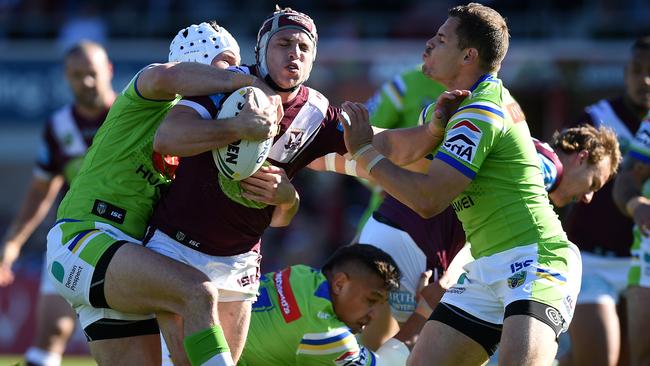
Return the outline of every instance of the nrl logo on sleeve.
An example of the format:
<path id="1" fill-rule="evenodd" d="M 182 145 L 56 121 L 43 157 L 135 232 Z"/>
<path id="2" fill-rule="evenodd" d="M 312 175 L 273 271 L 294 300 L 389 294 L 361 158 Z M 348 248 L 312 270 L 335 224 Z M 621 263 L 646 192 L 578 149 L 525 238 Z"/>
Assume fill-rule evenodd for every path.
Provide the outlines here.
<path id="1" fill-rule="evenodd" d="M 468 120 L 463 120 L 449 129 L 443 146 L 450 152 L 469 163 L 472 163 L 482 136 L 482 131 L 474 124 Z"/>

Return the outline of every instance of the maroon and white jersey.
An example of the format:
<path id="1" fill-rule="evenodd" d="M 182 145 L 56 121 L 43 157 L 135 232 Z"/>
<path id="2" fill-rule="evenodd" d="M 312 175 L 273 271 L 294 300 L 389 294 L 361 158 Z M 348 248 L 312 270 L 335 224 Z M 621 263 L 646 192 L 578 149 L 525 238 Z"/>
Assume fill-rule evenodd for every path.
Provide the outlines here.
<path id="1" fill-rule="evenodd" d="M 230 256 L 257 249 L 263 231 L 269 226 L 275 206 L 270 206 L 260 209 L 247 207 L 229 199 L 220 187 L 217 169 L 210 151 L 191 157 L 183 157 L 174 181 L 160 200 L 151 220 L 151 228 L 160 230 L 181 243 L 201 252 L 215 256 Z M 342 130 L 337 119 L 339 109 L 330 105 L 327 99 L 317 91 L 301 85 L 298 94 L 293 100 L 284 104 L 284 116 L 280 124 L 280 133 L 276 136 L 267 161 L 285 170 L 289 178 L 293 178 L 296 172 L 317 158 L 332 152 L 346 153 Z M 219 94 L 210 96 L 192 97 L 181 100 L 178 104 L 192 108 L 205 119 L 215 120 L 221 103 L 227 95 Z M 250 72 L 246 67 L 240 67 L 239 71 L 244 70 Z"/>
<path id="2" fill-rule="evenodd" d="M 35 168 L 34 174 L 48 180 L 59 174 L 64 175 L 67 185 L 77 173 L 83 158 L 97 131 L 105 119 L 108 112 L 108 108 L 95 119 L 86 119 L 78 114 L 73 104 L 67 104 L 55 112 L 46 123 L 43 133 Z"/>
<path id="3" fill-rule="evenodd" d="M 570 241 L 576 244 L 581 250 L 603 255 L 617 256 L 621 257 L 630 255 L 630 248 L 633 240 L 632 233 L 633 221 L 619 211 L 612 198 L 613 180 L 609 180 L 593 197 L 589 204 L 578 202 L 570 206 L 563 221 L 563 225 Z M 602 100 L 586 108 L 585 113 L 577 122 L 569 127 L 584 123 L 588 123 L 597 127 L 603 125 L 610 127 L 616 132 L 623 154 L 625 154 L 633 137 L 640 126 L 642 119 L 625 107 L 622 97 L 611 100 Z"/>

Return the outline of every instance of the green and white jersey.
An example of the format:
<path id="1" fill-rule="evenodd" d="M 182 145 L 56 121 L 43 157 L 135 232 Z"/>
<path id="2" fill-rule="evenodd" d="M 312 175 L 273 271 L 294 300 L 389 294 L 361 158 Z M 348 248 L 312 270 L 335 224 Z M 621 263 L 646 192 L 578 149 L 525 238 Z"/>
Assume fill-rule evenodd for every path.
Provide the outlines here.
<path id="1" fill-rule="evenodd" d="M 464 227 L 468 241 L 472 243 L 472 255 L 476 258 L 487 256 L 517 247 L 538 243 L 569 243 L 560 222 L 547 197 L 536 151 L 523 112 L 499 79 L 487 73 L 471 89 L 472 95 L 464 100 L 450 120 L 446 128 L 444 141 L 438 148 L 435 157 L 448 164 L 473 181 L 451 204 Z M 434 108 L 429 108 L 424 114 L 432 114 Z"/>
<path id="2" fill-rule="evenodd" d="M 137 88 L 137 81 L 141 71 L 130 82 L 116 99 L 109 112 L 105 121 L 98 131 L 77 175 L 59 208 L 57 218 L 104 222 L 137 239 L 142 238 L 155 204 L 159 198 L 161 187 L 168 185 L 172 180 L 160 172 L 167 169 L 165 162 L 159 155 L 154 156 L 153 147 L 154 134 L 166 114 L 180 99 L 170 100 L 152 100 L 142 97 Z"/>
<path id="3" fill-rule="evenodd" d="M 376 364 L 376 355 L 358 344 L 355 337 L 344 323 L 338 319 L 334 311 L 330 297 L 329 283 L 320 271 L 304 265 L 296 265 L 277 272 L 268 273 L 261 278 L 260 293 L 257 301 L 253 305 L 251 322 L 245 347 L 238 366 L 297 365 L 335 365 L 356 366 Z"/>

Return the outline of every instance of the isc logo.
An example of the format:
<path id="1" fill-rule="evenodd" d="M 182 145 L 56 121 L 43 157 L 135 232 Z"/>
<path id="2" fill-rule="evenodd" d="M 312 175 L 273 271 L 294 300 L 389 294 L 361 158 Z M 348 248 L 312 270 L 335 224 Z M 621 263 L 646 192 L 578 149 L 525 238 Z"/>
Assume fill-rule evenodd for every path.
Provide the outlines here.
<path id="1" fill-rule="evenodd" d="M 515 262 L 510 265 L 511 273 L 514 273 L 519 271 L 522 269 L 531 265 L 533 261 L 532 259 L 530 259 L 523 261 L 519 262 Z"/>

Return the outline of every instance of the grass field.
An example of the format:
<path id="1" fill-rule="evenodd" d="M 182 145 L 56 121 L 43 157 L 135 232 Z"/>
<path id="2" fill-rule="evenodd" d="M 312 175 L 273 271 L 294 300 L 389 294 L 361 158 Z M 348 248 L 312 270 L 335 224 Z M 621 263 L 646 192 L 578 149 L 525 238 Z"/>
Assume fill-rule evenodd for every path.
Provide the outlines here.
<path id="1" fill-rule="evenodd" d="M 62 366 L 93 366 L 98 365 L 88 356 L 65 356 L 62 361 Z M 0 366 L 15 365 L 22 361 L 22 355 L 0 355 Z"/>

